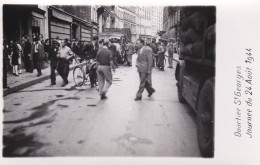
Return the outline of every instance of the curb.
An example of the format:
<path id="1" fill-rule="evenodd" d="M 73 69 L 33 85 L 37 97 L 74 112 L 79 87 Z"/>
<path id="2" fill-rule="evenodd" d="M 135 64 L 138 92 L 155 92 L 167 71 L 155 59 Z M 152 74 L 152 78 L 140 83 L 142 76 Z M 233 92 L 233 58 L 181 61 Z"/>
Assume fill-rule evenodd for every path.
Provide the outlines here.
<path id="1" fill-rule="evenodd" d="M 50 74 L 46 75 L 45 75 L 33 80 L 25 82 L 21 84 L 19 84 L 16 86 L 10 88 L 3 91 L 3 96 L 5 96 L 20 90 L 33 85 L 45 80 L 50 79 Z M 71 67 L 70 66 L 70 71 L 79 66 L 84 65 L 84 63 L 79 63 L 81 64 L 77 64 Z M 56 77 L 58 75 L 57 71 L 56 73 Z"/>

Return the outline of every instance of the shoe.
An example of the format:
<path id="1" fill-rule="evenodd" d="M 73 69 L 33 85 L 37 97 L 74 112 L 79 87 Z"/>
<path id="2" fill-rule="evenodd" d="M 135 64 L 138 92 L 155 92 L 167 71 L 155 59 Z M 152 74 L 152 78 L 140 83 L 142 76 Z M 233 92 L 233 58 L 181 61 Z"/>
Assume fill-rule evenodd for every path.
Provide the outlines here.
<path id="1" fill-rule="evenodd" d="M 5 88 L 10 89 L 10 86 L 6 86 L 2 87 Z"/>
<path id="2" fill-rule="evenodd" d="M 60 86 L 63 87 L 64 87 L 68 84 L 66 83 L 64 83 Z"/>
<path id="3" fill-rule="evenodd" d="M 148 94 L 148 98 L 149 96 L 150 98 L 155 91 L 154 89 L 153 91 Z"/>
<path id="4" fill-rule="evenodd" d="M 19 77 L 19 74 L 13 74 L 18 77 Z"/>
<path id="5" fill-rule="evenodd" d="M 55 85 L 57 84 L 55 83 L 51 83 L 50 86 Z"/>
<path id="6" fill-rule="evenodd" d="M 102 96 L 101 94 L 101 100 L 107 99 L 107 98 L 104 93 Z"/>
<path id="7" fill-rule="evenodd" d="M 37 77 L 39 77 L 43 74 L 37 74 Z"/>
<path id="8" fill-rule="evenodd" d="M 137 97 L 133 100 L 137 101 L 142 100 L 142 97 Z"/>

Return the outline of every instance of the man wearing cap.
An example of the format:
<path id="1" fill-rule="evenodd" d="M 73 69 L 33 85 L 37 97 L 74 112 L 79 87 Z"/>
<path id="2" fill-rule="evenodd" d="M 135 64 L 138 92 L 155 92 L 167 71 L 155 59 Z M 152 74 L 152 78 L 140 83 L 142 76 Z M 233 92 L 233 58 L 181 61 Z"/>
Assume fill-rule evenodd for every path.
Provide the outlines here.
<path id="1" fill-rule="evenodd" d="M 138 48 L 139 48 L 137 53 L 138 55 L 136 62 L 136 66 L 139 73 L 140 83 L 139 89 L 136 95 L 135 101 L 141 100 L 142 98 L 142 94 L 144 90 L 145 89 L 146 89 L 148 93 L 148 97 L 150 97 L 155 91 L 152 87 L 152 82 L 151 78 L 153 61 L 152 54 L 152 49 L 148 46 L 143 45 L 145 44 L 143 39 L 139 39 L 137 42 L 137 44 Z"/>
<path id="2" fill-rule="evenodd" d="M 100 96 L 102 100 L 107 98 L 106 95 L 107 92 L 112 83 L 112 72 L 111 70 L 115 71 L 115 69 L 113 61 L 113 57 L 112 53 L 108 48 L 109 41 L 108 40 L 104 40 L 102 48 L 98 50 L 97 55 L 97 63 L 98 65 L 97 70 L 98 80 L 99 90 Z"/>

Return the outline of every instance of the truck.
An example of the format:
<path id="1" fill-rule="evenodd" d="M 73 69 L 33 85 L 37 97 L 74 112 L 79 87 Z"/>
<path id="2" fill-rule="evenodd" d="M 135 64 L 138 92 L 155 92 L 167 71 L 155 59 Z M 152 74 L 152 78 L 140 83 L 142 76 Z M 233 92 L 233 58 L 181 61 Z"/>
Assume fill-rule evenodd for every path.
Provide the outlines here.
<path id="1" fill-rule="evenodd" d="M 214 107 L 215 79 L 215 51 L 216 37 L 215 33 L 216 15 L 216 6 L 189 6 L 180 8 L 180 18 L 178 31 L 179 35 L 178 46 L 179 44 L 179 59 L 176 66 L 175 75 L 176 81 L 177 79 L 178 98 L 181 103 L 186 103 L 196 112 L 197 120 L 197 137 L 201 155 L 204 157 L 214 157 L 214 123 L 215 111 Z"/>

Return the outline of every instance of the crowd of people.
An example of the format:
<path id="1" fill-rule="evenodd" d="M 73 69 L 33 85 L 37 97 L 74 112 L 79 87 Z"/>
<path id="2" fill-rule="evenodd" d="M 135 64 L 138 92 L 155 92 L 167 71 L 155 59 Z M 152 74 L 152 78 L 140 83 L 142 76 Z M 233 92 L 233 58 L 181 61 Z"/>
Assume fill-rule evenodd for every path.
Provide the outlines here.
<path id="1" fill-rule="evenodd" d="M 50 62 L 50 73 L 51 85 L 56 85 L 56 70 L 63 80 L 62 88 L 68 84 L 69 66 L 72 63 L 73 59 L 79 59 L 74 57 L 79 57 L 80 60 L 88 60 L 92 59 L 96 61 L 97 66 L 95 71 L 90 77 L 91 87 L 97 86 L 96 80 L 98 80 L 99 91 L 101 99 L 107 99 L 106 93 L 111 85 L 112 83 L 112 69 L 114 72 L 118 65 L 118 59 L 120 58 L 126 61 L 127 66 L 132 66 L 132 58 L 133 54 L 137 53 L 137 61 L 136 66 L 138 69 L 140 80 L 140 86 L 135 100 L 141 100 L 143 90 L 147 88 L 149 98 L 155 91 L 152 87 L 151 76 L 152 67 L 156 67 L 163 72 L 165 65 L 165 55 L 167 51 L 168 56 L 169 68 L 172 68 L 173 54 L 177 52 L 173 45 L 173 39 L 168 44 L 162 41 L 156 42 L 156 40 L 152 38 L 152 42 L 146 42 L 142 39 L 140 39 L 134 44 L 133 42 L 129 41 L 122 45 L 110 39 L 103 39 L 99 40 L 98 36 L 94 36 L 91 42 L 84 43 L 82 41 L 65 39 L 61 40 L 58 36 L 49 43 L 49 39 L 44 40 L 42 35 L 37 35 L 33 34 L 31 43 L 28 36 L 24 35 L 20 42 L 17 38 L 9 41 L 4 40 L 4 88 L 8 87 L 7 86 L 6 76 L 8 68 L 8 64 L 12 66 L 13 74 L 17 76 L 22 73 L 21 68 L 22 61 L 23 63 L 25 71 L 31 73 L 36 69 L 37 71 L 37 76 L 42 76 L 42 69 L 45 61 Z"/>

